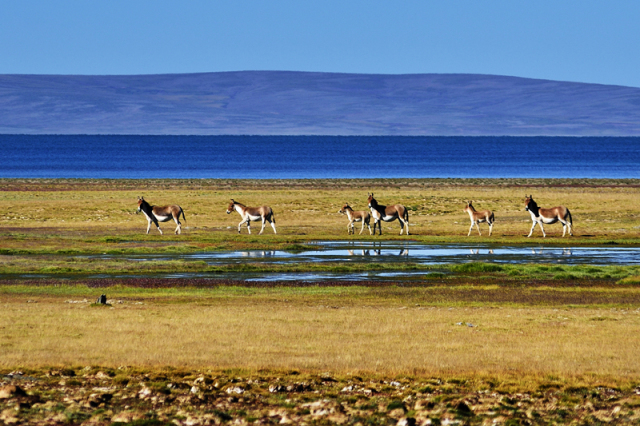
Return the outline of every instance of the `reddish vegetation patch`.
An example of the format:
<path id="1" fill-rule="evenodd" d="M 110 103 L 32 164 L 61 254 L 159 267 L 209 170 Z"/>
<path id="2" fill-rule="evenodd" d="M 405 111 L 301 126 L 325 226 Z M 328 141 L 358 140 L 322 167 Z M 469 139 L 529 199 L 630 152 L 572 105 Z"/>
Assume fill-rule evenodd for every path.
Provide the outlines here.
<path id="1" fill-rule="evenodd" d="M 288 281 L 249 281 L 226 279 L 182 278 L 171 279 L 161 278 L 129 278 L 122 279 L 58 280 L 52 279 L 30 280 L 0 280 L 0 285 L 55 286 L 62 282 L 66 285 L 78 284 L 92 288 L 107 289 L 115 285 L 137 288 L 151 289 L 174 288 L 212 288 L 233 286 L 253 288 L 302 287 L 369 287 L 374 294 L 378 292 L 381 297 L 410 297 L 413 302 L 426 304 L 447 302 L 478 303 L 509 303 L 548 306 L 573 305 L 640 305 L 640 292 L 628 291 L 611 291 L 617 289 L 632 289 L 636 287 L 632 285 L 625 286 L 616 284 L 613 280 L 584 280 L 580 281 L 542 280 L 520 281 L 508 284 L 484 280 L 479 283 L 470 279 L 460 280 L 453 279 L 435 282 L 415 281 L 330 281 L 314 282 L 298 280 Z M 495 289 L 486 287 L 495 284 Z M 587 287 L 590 291 L 580 291 Z"/>
<path id="2" fill-rule="evenodd" d="M 640 180 L 634 179 L 365 179 L 282 179 L 266 180 L 232 179 L 146 179 L 140 180 L 126 179 L 0 179 L 0 191 L 92 191 L 151 190 L 160 187 L 166 190 L 239 190 L 264 189 L 266 184 L 271 189 L 349 189 L 402 188 L 431 189 L 439 187 L 502 187 L 506 186 L 528 188 L 544 187 L 565 188 L 640 188 Z"/>

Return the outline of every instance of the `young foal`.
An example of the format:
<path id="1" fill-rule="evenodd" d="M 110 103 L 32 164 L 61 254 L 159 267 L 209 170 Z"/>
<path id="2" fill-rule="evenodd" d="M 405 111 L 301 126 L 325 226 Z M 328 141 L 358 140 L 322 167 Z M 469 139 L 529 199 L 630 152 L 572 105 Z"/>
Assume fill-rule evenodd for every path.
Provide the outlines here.
<path id="1" fill-rule="evenodd" d="M 573 236 L 572 229 L 572 218 L 571 214 L 567 208 L 563 206 L 555 207 L 548 209 L 539 208 L 531 195 L 525 198 L 525 210 L 530 213 L 533 223 L 529 236 L 530 238 L 537 223 L 539 225 L 544 237 L 546 237 L 543 226 L 543 224 L 552 224 L 560 221 L 563 226 L 563 238 L 565 235 L 568 226 L 569 235 Z"/>
<path id="2" fill-rule="evenodd" d="M 354 227 L 354 222 L 362 222 L 362 226 L 359 235 L 363 233 L 365 223 L 369 230 L 371 235 L 372 233 L 370 225 L 370 214 L 365 211 L 354 211 L 346 202 L 340 211 L 339 209 L 338 213 L 346 214 L 349 220 L 349 223 L 347 227 L 348 231 L 348 234 L 355 234 Z"/>
<path id="3" fill-rule="evenodd" d="M 175 233 L 180 235 L 181 231 L 181 224 L 179 218 L 181 213 L 184 221 L 186 221 L 183 210 L 180 206 L 176 205 L 160 206 L 151 206 L 143 197 L 139 197 L 138 202 L 138 207 L 136 214 L 142 211 L 148 220 L 147 235 L 149 232 L 152 221 L 162 235 L 163 233 L 159 226 L 158 222 L 166 222 L 172 219 L 176 222 L 177 226 Z"/>
<path id="4" fill-rule="evenodd" d="M 236 202 L 232 199 L 227 209 L 227 214 L 230 214 L 234 210 L 238 212 L 242 219 L 238 226 L 238 233 L 240 233 L 242 224 L 246 223 L 249 235 L 251 234 L 250 227 L 250 222 L 261 220 L 262 222 L 262 228 L 259 234 L 263 233 L 267 221 L 271 224 L 275 234 L 276 233 L 275 220 L 274 214 L 271 208 L 267 206 L 255 207 L 247 207 L 240 203 Z"/>
<path id="5" fill-rule="evenodd" d="M 377 224 L 379 231 L 379 235 L 381 235 L 381 221 L 390 222 L 397 219 L 400 223 L 401 227 L 400 235 L 402 235 L 406 226 L 406 235 L 409 235 L 409 218 L 407 209 L 402 205 L 398 204 L 389 206 L 380 205 L 374 198 L 372 192 L 368 198 L 368 205 L 371 211 L 374 221 L 373 234 L 375 234 L 376 224 Z"/>
<path id="6" fill-rule="evenodd" d="M 486 222 L 489 226 L 489 236 L 491 236 L 494 222 L 494 213 L 490 210 L 477 212 L 472 205 L 472 201 L 468 201 L 463 211 L 468 213 L 471 221 L 471 227 L 470 225 L 468 236 L 470 236 L 473 227 L 475 224 L 480 235 L 481 235 L 479 225 L 479 223 Z"/>

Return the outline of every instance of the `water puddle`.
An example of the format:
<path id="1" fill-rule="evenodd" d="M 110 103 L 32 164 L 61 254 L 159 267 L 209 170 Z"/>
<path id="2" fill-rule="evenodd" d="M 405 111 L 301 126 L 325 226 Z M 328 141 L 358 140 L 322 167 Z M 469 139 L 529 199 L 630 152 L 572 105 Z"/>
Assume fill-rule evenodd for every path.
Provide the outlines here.
<path id="1" fill-rule="evenodd" d="M 277 250 L 258 250 L 207 252 L 201 252 L 185 254 L 146 254 L 142 255 L 108 254 L 89 256 L 93 258 L 112 259 L 123 259 L 137 261 L 160 260 L 199 260 L 211 265 L 255 262 L 284 264 L 293 263 L 326 262 L 371 262 L 382 263 L 409 262 L 421 264 L 455 264 L 473 262 L 512 263 L 552 263 L 565 264 L 624 265 L 640 263 L 640 247 L 543 247 L 502 246 L 482 244 L 460 244 L 430 245 L 414 242 L 388 241 L 386 242 L 319 242 L 311 244 L 315 249 L 296 252 Z"/>
<path id="2" fill-rule="evenodd" d="M 415 242 L 390 241 L 380 242 L 365 242 L 334 241 L 309 243 L 314 249 L 298 252 L 291 252 L 279 250 L 254 250 L 201 252 L 185 254 L 109 254 L 82 256 L 88 258 L 139 261 L 179 260 L 203 261 L 210 265 L 258 263 L 263 264 L 286 264 L 326 262 L 391 264 L 408 262 L 429 265 L 481 262 L 504 264 L 528 263 L 574 265 L 578 264 L 599 265 L 623 265 L 640 264 L 640 247 L 543 247 L 504 246 L 485 244 L 453 244 L 431 245 Z M 333 272 L 265 273 L 256 272 L 246 273 L 175 273 L 135 275 L 106 275 L 102 274 L 86 275 L 85 278 L 132 278 L 137 277 L 154 278 L 208 278 L 253 281 L 303 281 L 314 282 L 329 281 L 398 280 L 414 280 L 434 272 L 422 271 L 392 271 L 386 270 L 351 273 Z M 62 278 L 58 275 L 31 274 L 18 276 L 22 278 Z"/>

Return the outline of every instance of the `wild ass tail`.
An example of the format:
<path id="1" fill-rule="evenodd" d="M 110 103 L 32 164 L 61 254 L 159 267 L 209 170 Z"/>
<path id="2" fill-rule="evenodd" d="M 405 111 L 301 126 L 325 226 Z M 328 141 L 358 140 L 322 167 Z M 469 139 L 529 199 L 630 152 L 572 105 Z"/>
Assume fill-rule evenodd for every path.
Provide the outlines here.
<path id="1" fill-rule="evenodd" d="M 184 221 L 186 222 L 186 218 L 184 212 L 184 211 L 180 206 L 180 212 L 182 215 Z"/>

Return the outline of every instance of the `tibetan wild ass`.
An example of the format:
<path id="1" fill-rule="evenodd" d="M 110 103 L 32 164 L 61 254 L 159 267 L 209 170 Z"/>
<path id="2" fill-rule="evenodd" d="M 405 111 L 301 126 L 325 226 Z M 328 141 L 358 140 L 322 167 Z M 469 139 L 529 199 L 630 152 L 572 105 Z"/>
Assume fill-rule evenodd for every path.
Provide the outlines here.
<path id="1" fill-rule="evenodd" d="M 373 234 L 375 235 L 376 224 L 379 230 L 379 235 L 381 235 L 381 221 L 390 222 L 397 219 L 400 223 L 401 227 L 400 235 L 402 235 L 406 226 L 406 235 L 409 235 L 409 217 L 407 209 L 402 205 L 398 204 L 389 206 L 380 205 L 374 198 L 373 192 L 368 197 L 368 205 L 371 211 L 374 221 Z"/>
<path id="2" fill-rule="evenodd" d="M 342 214 L 346 214 L 349 220 L 349 223 L 347 227 L 348 230 L 348 234 L 355 234 L 354 227 L 354 222 L 362 222 L 362 226 L 359 235 L 363 232 L 365 225 L 367 226 L 371 235 L 372 233 L 370 225 L 370 213 L 366 211 L 354 211 L 346 202 L 343 207 L 337 212 Z"/>
<path id="3" fill-rule="evenodd" d="M 485 222 L 489 225 L 489 236 L 491 236 L 494 223 L 494 213 L 489 210 L 477 212 L 472 204 L 472 201 L 468 201 L 463 211 L 468 213 L 471 221 L 471 225 L 469 229 L 468 236 L 470 236 L 472 230 L 474 225 L 476 226 L 478 231 L 479 235 L 481 235 L 479 224 Z"/>
<path id="4" fill-rule="evenodd" d="M 175 232 L 175 234 L 181 234 L 181 224 L 179 220 L 180 214 L 186 222 L 183 209 L 179 205 L 157 206 L 152 206 L 142 197 L 138 197 L 138 207 L 136 214 L 142 211 L 145 215 L 148 221 L 147 234 L 149 233 L 150 227 L 153 221 L 161 235 L 163 233 L 159 226 L 158 222 L 166 222 L 173 219 L 177 225 Z"/>
<path id="5" fill-rule="evenodd" d="M 251 234 L 250 227 L 250 221 L 257 221 L 261 220 L 262 224 L 262 228 L 259 234 L 263 233 L 267 221 L 271 224 L 275 234 L 276 233 L 275 220 L 274 214 L 271 208 L 267 206 L 255 207 L 248 207 L 232 199 L 227 209 L 227 214 L 229 214 L 235 210 L 240 214 L 242 220 L 238 225 L 238 233 L 240 233 L 242 224 L 246 223 L 248 233 Z"/>
<path id="6" fill-rule="evenodd" d="M 546 237 L 543 226 L 543 224 L 552 224 L 560 221 L 563 226 L 563 238 L 565 235 L 568 227 L 569 234 L 573 237 L 572 228 L 572 217 L 570 212 L 565 206 L 560 206 L 547 209 L 540 208 L 531 196 L 525 197 L 525 210 L 530 213 L 533 223 L 529 236 L 530 238 L 537 223 L 539 225 L 544 237 Z"/>

